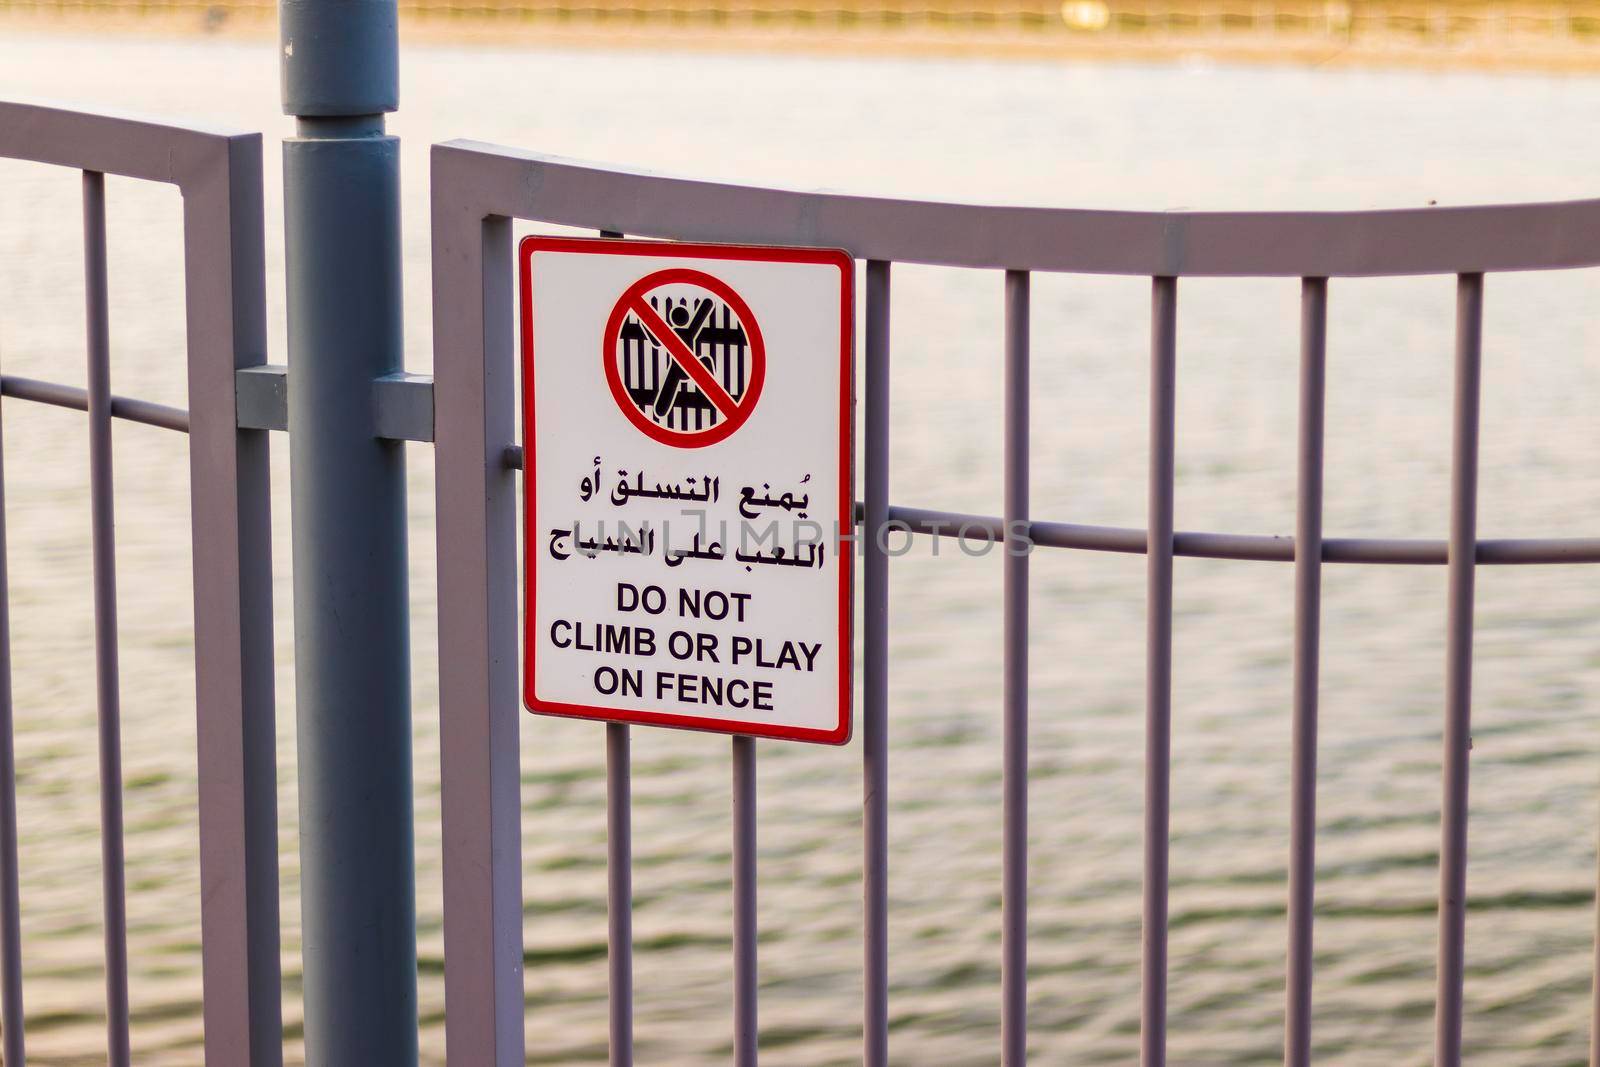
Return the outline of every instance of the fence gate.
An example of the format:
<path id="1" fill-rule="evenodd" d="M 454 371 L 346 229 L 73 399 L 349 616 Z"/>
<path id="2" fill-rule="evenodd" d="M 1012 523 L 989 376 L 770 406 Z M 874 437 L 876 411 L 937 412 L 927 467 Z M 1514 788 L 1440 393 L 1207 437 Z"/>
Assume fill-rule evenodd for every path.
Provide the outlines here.
<path id="1" fill-rule="evenodd" d="M 1001 1062 L 1020 1067 L 1026 1050 L 1028 551 L 1032 546 L 1147 555 L 1146 726 L 1141 1063 L 1165 1064 L 1173 556 L 1286 562 L 1295 565 L 1292 791 L 1285 1063 L 1310 1064 L 1320 574 L 1323 563 L 1446 565 L 1448 572 L 1435 1062 L 1461 1063 L 1468 765 L 1474 576 L 1477 565 L 1600 562 L 1600 539 L 1478 540 L 1476 514 L 1481 327 L 1486 273 L 1600 266 L 1600 201 L 1378 212 L 1274 213 L 1148 213 L 981 207 L 782 191 L 655 176 L 459 140 L 432 150 L 433 257 L 447 1049 L 451 1064 L 512 1066 L 524 1062 L 518 743 L 517 542 L 512 219 L 585 228 L 610 236 L 843 248 L 866 262 L 863 488 L 863 681 L 864 1063 L 887 1065 L 887 531 L 930 534 L 957 529 L 1007 545 L 1004 567 L 1002 969 Z M 1331 277 L 1429 275 L 1457 276 L 1451 502 L 1448 541 L 1324 538 L 1321 524 L 1326 311 Z M 1293 538 L 1174 530 L 1176 311 L 1181 277 L 1302 278 L 1297 513 Z M 1147 276 L 1152 279 L 1147 529 L 1098 527 L 1032 519 L 1028 498 L 1030 272 Z M 1004 381 L 1004 513 L 996 518 L 888 504 L 890 267 L 894 261 L 1004 271 L 1005 336 L 995 344 Z M 628 726 L 607 725 L 611 1062 L 632 1063 Z M 734 741 L 735 1063 L 756 1062 L 753 749 Z"/>
<path id="2" fill-rule="evenodd" d="M 130 1062 L 122 818 L 111 419 L 119 418 L 188 434 L 190 459 L 205 1039 L 210 1063 L 273 1067 L 282 1062 L 268 450 L 264 431 L 238 427 L 235 410 L 235 374 L 266 359 L 261 137 L 0 101 L 0 157 L 74 168 L 82 173 L 88 352 L 88 389 L 0 376 L 4 397 L 87 411 L 90 437 L 96 664 L 99 730 L 109 1064 L 124 1067 Z M 189 412 L 111 394 L 104 181 L 107 174 L 175 185 L 182 194 Z M 8 602 L 4 568 L 4 512 L 0 506 L 0 947 L 0 1026 L 5 1064 L 25 1062 Z"/>

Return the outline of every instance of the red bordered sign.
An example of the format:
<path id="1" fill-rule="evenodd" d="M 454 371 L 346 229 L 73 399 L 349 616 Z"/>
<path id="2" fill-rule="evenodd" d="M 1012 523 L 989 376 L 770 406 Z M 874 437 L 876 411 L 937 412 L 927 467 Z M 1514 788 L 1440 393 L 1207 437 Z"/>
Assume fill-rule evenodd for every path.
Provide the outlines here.
<path id="1" fill-rule="evenodd" d="M 534 236 L 519 246 L 524 433 L 524 704 L 539 713 L 835 744 L 847 742 L 851 730 L 853 545 L 853 259 L 836 251 Z"/>

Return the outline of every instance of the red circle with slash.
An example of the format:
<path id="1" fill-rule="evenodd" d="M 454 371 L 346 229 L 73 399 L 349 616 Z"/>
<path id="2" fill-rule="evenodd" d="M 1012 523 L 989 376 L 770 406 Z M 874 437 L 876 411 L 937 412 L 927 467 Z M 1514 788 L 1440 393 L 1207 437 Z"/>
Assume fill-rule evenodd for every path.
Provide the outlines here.
<path id="1" fill-rule="evenodd" d="M 608 385 L 619 408 L 636 428 L 658 442 L 681 448 L 705 447 L 728 438 L 747 421 L 762 391 L 767 364 L 763 338 L 749 305 L 727 283 L 702 271 L 689 268 L 670 268 L 651 273 L 634 282 L 619 298 L 606 324 L 601 354 Z M 748 355 L 744 389 L 737 398 L 696 355 L 692 341 L 687 342 L 649 301 L 650 292 L 673 283 L 693 285 L 721 301 L 743 331 Z M 622 329 L 631 316 L 668 359 L 656 368 L 657 389 L 653 395 L 658 414 L 652 417 L 623 376 Z M 686 384 L 692 384 L 720 417 L 703 429 L 674 428 L 657 420 L 671 417 L 671 406 Z M 665 414 L 659 410 L 661 388 L 671 387 Z M 704 325 L 685 321 L 679 327 L 698 331 Z M 668 309 L 669 316 L 684 308 Z"/>

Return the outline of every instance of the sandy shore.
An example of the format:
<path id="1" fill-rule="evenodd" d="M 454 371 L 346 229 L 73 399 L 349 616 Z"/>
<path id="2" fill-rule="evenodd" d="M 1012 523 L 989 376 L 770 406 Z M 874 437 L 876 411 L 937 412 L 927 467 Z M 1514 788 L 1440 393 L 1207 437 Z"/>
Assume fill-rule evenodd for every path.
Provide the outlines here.
<path id="1" fill-rule="evenodd" d="M 1584 73 L 1600 71 L 1600 44 L 1577 39 L 1537 38 L 1507 43 L 1467 41 L 1445 45 L 1377 35 L 1338 40 L 1323 36 L 1265 35 L 1234 32 L 1066 34 L 1001 28 L 976 29 L 948 26 L 869 27 L 851 28 L 802 24 L 710 25 L 668 20 L 643 20 L 618 26 L 615 20 L 537 18 L 512 14 L 407 14 L 401 18 L 402 41 L 412 44 L 442 43 L 555 48 L 670 50 L 708 52 L 963 57 L 1049 61 L 1215 62 L 1228 64 L 1532 71 Z M 78 34 L 99 32 L 156 36 L 189 35 L 260 38 L 276 34 L 275 8 L 196 6 L 138 11 L 109 8 L 52 10 L 0 6 L 0 23 L 7 31 Z"/>

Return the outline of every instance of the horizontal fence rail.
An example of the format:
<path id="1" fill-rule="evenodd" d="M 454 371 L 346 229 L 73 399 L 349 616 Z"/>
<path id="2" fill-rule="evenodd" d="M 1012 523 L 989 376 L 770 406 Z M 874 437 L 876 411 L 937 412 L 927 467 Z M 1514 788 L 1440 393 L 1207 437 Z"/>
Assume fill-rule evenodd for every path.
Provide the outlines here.
<path id="1" fill-rule="evenodd" d="M 87 412 L 90 438 L 95 650 L 99 720 L 107 1039 L 107 1063 L 131 1064 L 121 785 L 121 728 L 112 471 L 114 418 L 189 434 L 192 523 L 204 1036 L 208 1064 L 277 1067 L 282 1061 L 269 493 L 265 434 L 239 428 L 235 412 L 235 374 L 266 357 L 261 137 L 0 101 L 0 158 L 56 165 L 82 171 L 88 371 L 88 389 L 0 375 L 0 396 Z M 112 394 L 105 186 L 107 174 L 176 185 L 183 197 L 187 356 L 190 411 Z M 26 1024 L 22 981 L 9 594 L 5 573 L 3 487 L 0 480 L 0 1023 L 5 1064 L 22 1067 Z"/>
<path id="2" fill-rule="evenodd" d="M 16 376 L 0 376 L 0 396 L 81 411 L 90 409 L 87 389 Z M 186 410 L 136 399 L 113 395 L 108 398 L 110 417 L 185 433 L 189 433 L 189 414 Z"/>
<path id="3" fill-rule="evenodd" d="M 1600 266 L 1600 201 L 1360 212 L 1243 213 L 1082 211 L 932 203 L 719 184 L 458 141 L 434 147 L 433 180 L 442 760 L 444 822 L 447 1039 L 451 1061 L 509 1066 L 522 1063 L 520 806 L 518 797 L 516 607 L 501 576 L 515 572 L 515 475 L 524 458 L 515 443 L 510 219 L 664 239 L 844 248 L 866 263 L 863 497 L 854 510 L 864 536 L 862 756 L 863 763 L 864 1063 L 889 1063 L 888 854 L 888 560 L 914 535 L 1146 555 L 1148 584 L 1141 1067 L 1166 1065 L 1173 561 L 1176 556 L 1291 563 L 1295 566 L 1290 831 L 1283 1061 L 1293 1067 L 1311 1063 L 1320 576 L 1323 564 L 1444 565 L 1449 571 L 1442 805 L 1436 1022 L 1438 1067 L 1460 1065 L 1473 579 L 1477 565 L 1600 564 L 1600 538 L 1478 540 L 1474 522 L 1484 273 Z M 1458 277 L 1453 480 L 1447 540 L 1326 537 L 1322 527 L 1323 418 L 1329 277 L 1447 274 Z M 1301 350 L 1296 508 L 1292 537 L 1180 531 L 1174 523 L 1178 342 L 1175 313 L 1185 276 L 1263 276 L 1301 279 Z M 1151 279 L 1149 521 L 1142 530 L 1033 519 L 1028 508 L 1029 279 L 1038 271 L 1146 276 Z M 1004 332 L 996 372 L 1004 375 L 1004 509 L 998 517 L 888 504 L 891 275 L 893 262 L 1004 270 Z M 1014 1067 L 1026 1056 L 1027 554 L 1008 556 L 1003 581 L 1003 817 L 1000 1061 Z M 735 973 L 739 1062 L 754 1062 L 744 1038 L 755 997 L 754 969 L 741 958 Z M 631 1063 L 631 1021 L 614 1001 L 612 1063 Z M 629 926 L 612 915 L 612 959 L 627 957 Z M 736 911 L 749 907 L 751 871 L 738 868 Z M 626 834 L 626 816 L 612 808 L 612 827 Z M 612 848 L 612 864 L 630 863 L 627 848 Z M 734 764 L 740 798 L 749 768 Z"/>
<path id="4" fill-rule="evenodd" d="M 1444 565 L 1448 560 L 1448 542 L 1429 539 L 1321 538 L 1321 561 L 1347 564 Z M 1173 553 L 1184 557 L 1273 562 L 1296 561 L 1295 537 L 1176 531 L 1172 536 Z M 1600 563 L 1600 538 L 1567 538 L 1563 539 L 1488 539 L 1476 541 L 1476 563 L 1507 565 Z M 1034 521 L 1027 526 L 1033 545 L 1143 555 L 1149 550 L 1145 531 L 1135 528 Z M 995 517 L 903 507 L 888 508 L 889 530 L 900 528 L 916 533 L 997 542 L 1003 540 L 1003 521 Z"/>
<path id="5" fill-rule="evenodd" d="M 885 533 L 885 544 L 896 533 L 925 535 L 978 543 L 1003 543 L 1006 521 L 998 516 L 889 505 L 883 522 L 875 525 Z M 1450 543 L 1443 540 L 1385 538 L 1319 538 L 1322 563 L 1398 565 L 1446 565 Z M 1546 565 L 1600 563 L 1600 538 L 1520 538 L 1476 540 L 1475 561 L 1481 565 Z M 1173 554 L 1180 557 L 1292 563 L 1298 560 L 1294 535 L 1262 535 L 1177 531 L 1172 534 Z M 1032 546 L 1142 555 L 1149 551 L 1148 536 L 1143 529 L 1035 520 L 1017 526 Z M 521 447 L 504 449 L 503 461 L 509 468 L 521 470 L 523 460 Z M 854 518 L 858 525 L 874 526 L 866 517 L 865 502 L 857 501 Z"/>
<path id="6" fill-rule="evenodd" d="M 1600 265 L 1600 199 L 1525 204 L 1367 211 L 1289 212 L 1130 212 L 973 205 L 742 186 L 570 160 L 470 141 L 453 141 L 435 148 L 435 173 L 461 195 L 503 196 L 507 215 L 541 222 L 666 239 L 847 248 L 859 259 L 977 268 L 1158 277 L 1349 277 L 1561 269 Z"/>

